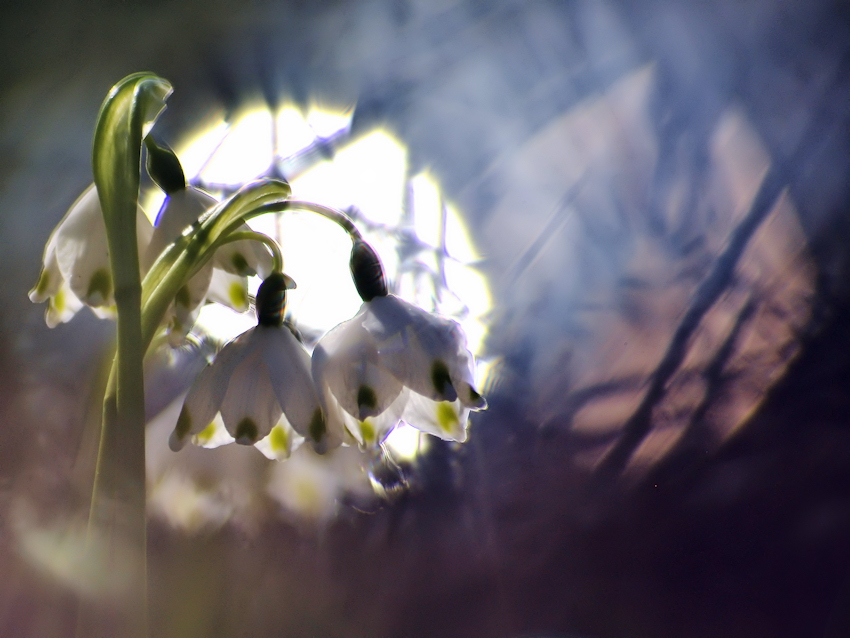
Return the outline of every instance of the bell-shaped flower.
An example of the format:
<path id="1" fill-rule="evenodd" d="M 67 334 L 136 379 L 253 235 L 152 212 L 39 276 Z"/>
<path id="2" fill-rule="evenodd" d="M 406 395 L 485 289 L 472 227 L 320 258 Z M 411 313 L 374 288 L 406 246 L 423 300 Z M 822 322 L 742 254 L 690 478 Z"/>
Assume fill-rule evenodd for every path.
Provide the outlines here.
<path id="1" fill-rule="evenodd" d="M 365 244 L 358 242 L 352 252 L 352 276 L 364 302 L 356 315 L 327 333 L 317 344 L 312 359 L 313 376 L 327 415 L 329 429 L 338 432 L 343 429 L 362 446 L 373 446 L 381 443 L 400 420 L 445 440 L 465 441 L 469 412 L 485 408 L 487 403 L 473 387 L 474 359 L 466 344 L 466 337 L 457 323 L 433 314 L 388 293 L 377 255 Z"/>
<path id="2" fill-rule="evenodd" d="M 203 303 L 208 300 L 224 304 L 239 312 L 248 310 L 247 277 L 259 274 L 263 279 L 270 274 L 273 266 L 273 258 L 266 248 L 254 241 L 241 240 L 226 244 L 217 250 L 212 260 L 208 262 L 178 291 L 167 320 L 167 327 L 172 343 L 179 343 L 193 325 Z M 145 271 L 154 263 L 160 254 L 190 226 L 220 202 L 202 190 L 188 184 L 176 155 L 165 145 L 158 145 L 150 136 L 145 140 L 148 151 L 147 169 L 154 181 L 167 195 L 156 219 L 152 237 L 142 258 L 142 266 Z M 244 223 L 238 230 L 251 230 Z"/>
<path id="3" fill-rule="evenodd" d="M 234 442 L 245 445 L 256 445 L 268 456 L 285 458 L 289 453 L 297 436 L 309 439 L 320 452 L 333 443 L 326 430 L 324 415 L 311 376 L 309 355 L 282 318 L 286 286 L 292 284 L 291 279 L 279 273 L 274 273 L 263 282 L 257 295 L 258 325 L 225 345 L 212 362 L 197 377 L 189 391 L 169 442 L 173 450 L 180 450 L 190 437 L 196 444 L 209 446 L 230 440 L 219 432 L 221 424 Z"/>
<path id="4" fill-rule="evenodd" d="M 341 424 L 360 445 L 369 446 L 381 443 L 400 420 L 445 440 L 465 441 L 469 412 L 485 408 L 486 403 L 473 387 L 474 358 L 467 348 L 465 336 L 457 323 L 430 313 L 393 295 L 386 295 L 364 302 L 356 316 L 334 328 L 319 341 L 313 353 L 313 375 L 327 411 L 330 429 Z"/>
<path id="5" fill-rule="evenodd" d="M 36 286 L 29 294 L 31 301 L 38 303 L 47 301 L 46 322 L 51 327 L 69 320 L 84 304 L 90 307 L 100 316 L 109 316 L 114 303 L 113 288 L 105 226 L 96 188 L 92 183 L 71 207 L 52 233 L 45 247 L 43 268 Z M 136 214 L 137 239 L 141 254 L 152 237 L 152 226 L 140 206 Z"/>

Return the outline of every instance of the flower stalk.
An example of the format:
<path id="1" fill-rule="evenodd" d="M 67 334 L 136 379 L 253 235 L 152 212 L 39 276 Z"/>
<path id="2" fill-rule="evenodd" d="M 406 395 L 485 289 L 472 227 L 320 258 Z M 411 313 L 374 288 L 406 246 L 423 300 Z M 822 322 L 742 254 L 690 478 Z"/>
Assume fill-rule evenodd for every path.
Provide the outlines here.
<path id="1" fill-rule="evenodd" d="M 143 361 L 145 350 L 142 344 L 141 319 L 141 282 L 135 220 L 139 195 L 141 144 L 146 131 L 163 109 L 171 88 L 168 82 L 152 74 L 140 73 L 126 77 L 110 91 L 99 113 L 93 144 L 93 172 L 104 220 L 109 251 L 112 282 L 117 312 L 117 350 L 104 401 L 102 429 L 92 496 L 89 525 L 90 533 L 105 534 L 109 541 L 127 547 L 136 559 L 128 564 L 110 567 L 130 570 L 117 622 L 125 636 L 146 636 L 147 629 L 145 478 L 145 427 Z M 78 621 L 78 635 L 91 635 L 102 620 L 101 611 L 83 605 Z"/>

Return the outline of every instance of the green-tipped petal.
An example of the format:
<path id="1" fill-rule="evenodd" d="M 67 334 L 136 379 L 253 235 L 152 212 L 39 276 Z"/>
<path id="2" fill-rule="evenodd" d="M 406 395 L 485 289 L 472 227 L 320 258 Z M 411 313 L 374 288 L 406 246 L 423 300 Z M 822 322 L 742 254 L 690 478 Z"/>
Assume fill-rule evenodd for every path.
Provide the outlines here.
<path id="1" fill-rule="evenodd" d="M 249 352 L 249 340 L 243 335 L 225 345 L 211 364 L 202 370 L 193 383 L 187 395 L 177 424 L 169 442 L 171 449 L 176 451 L 181 449 L 190 436 L 199 434 L 211 424 L 218 413 L 227 389 L 232 372 Z"/>

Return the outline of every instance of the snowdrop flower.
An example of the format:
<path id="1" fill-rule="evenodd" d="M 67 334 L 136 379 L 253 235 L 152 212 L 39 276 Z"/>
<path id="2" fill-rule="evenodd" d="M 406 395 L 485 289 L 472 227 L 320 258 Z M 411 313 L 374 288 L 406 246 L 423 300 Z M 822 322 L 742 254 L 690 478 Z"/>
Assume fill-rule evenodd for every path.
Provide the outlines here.
<path id="1" fill-rule="evenodd" d="M 92 183 L 71 207 L 52 233 L 45 248 L 43 268 L 36 286 L 29 294 L 30 300 L 36 303 L 47 301 L 46 322 L 51 328 L 72 318 L 83 305 L 89 306 L 100 316 L 110 316 L 114 304 L 113 289 L 105 225 L 96 188 Z M 137 237 L 140 254 L 152 237 L 152 226 L 140 206 L 136 215 Z"/>
<path id="2" fill-rule="evenodd" d="M 456 322 L 437 316 L 388 293 L 385 279 L 377 256 L 367 244 L 358 240 L 352 250 L 352 277 L 364 303 L 356 315 L 327 333 L 318 343 L 313 353 L 312 372 L 326 412 L 330 430 L 346 432 L 363 447 L 379 445 L 399 421 L 403 420 L 418 429 L 446 440 L 465 441 L 469 412 L 486 408 L 486 402 L 473 387 L 474 360 L 466 345 L 465 336 Z"/>
<path id="3" fill-rule="evenodd" d="M 324 416 L 310 374 L 310 357 L 283 319 L 286 287 L 292 287 L 293 281 L 282 273 L 273 273 L 262 284 L 257 294 L 258 325 L 224 346 L 212 363 L 199 374 L 189 391 L 169 442 L 171 449 L 177 452 L 191 436 L 195 443 L 210 446 L 212 441 L 223 442 L 232 440 L 243 445 L 257 445 L 266 455 L 285 459 L 293 448 L 293 440 L 298 436 L 310 439 L 319 452 L 335 443 L 327 434 Z M 221 426 L 226 430 L 227 436 L 222 437 Z"/>
<path id="4" fill-rule="evenodd" d="M 249 309 L 247 277 L 259 274 L 263 279 L 270 274 L 273 266 L 273 257 L 264 247 L 253 241 L 243 240 L 229 243 L 217 250 L 211 261 L 206 264 L 178 291 L 167 321 L 167 327 L 173 345 L 177 345 L 194 324 L 203 303 L 208 300 L 218 302 L 242 313 Z M 145 272 L 166 248 L 180 236 L 183 231 L 220 202 L 202 190 L 187 184 L 179 160 L 167 145 L 158 145 L 149 135 L 145 140 L 148 153 L 147 168 L 154 182 L 167 194 L 156 219 L 152 237 L 142 257 L 142 267 Z M 244 223 L 238 230 L 251 230 Z"/>

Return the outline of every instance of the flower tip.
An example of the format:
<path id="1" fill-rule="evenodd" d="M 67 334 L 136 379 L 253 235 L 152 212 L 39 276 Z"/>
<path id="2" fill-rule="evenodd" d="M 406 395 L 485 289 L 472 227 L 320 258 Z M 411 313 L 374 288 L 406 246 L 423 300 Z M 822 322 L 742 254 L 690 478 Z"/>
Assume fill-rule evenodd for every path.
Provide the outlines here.
<path id="1" fill-rule="evenodd" d="M 237 444 L 249 446 L 254 445 L 261 438 L 259 435 L 259 430 L 256 423 L 249 417 L 244 417 L 239 423 L 234 434 L 235 441 Z"/>
<path id="2" fill-rule="evenodd" d="M 328 442 L 326 437 L 320 441 L 311 441 L 312 447 L 315 453 L 319 455 L 324 455 L 329 451 L 329 447 Z"/>
<path id="3" fill-rule="evenodd" d="M 485 410 L 488 408 L 488 404 L 485 398 L 477 392 L 475 388 L 469 385 L 469 399 L 467 404 L 470 409 L 475 410 Z"/>
<path id="4" fill-rule="evenodd" d="M 169 448 L 174 452 L 179 452 L 185 445 L 185 438 L 179 437 L 175 429 L 171 434 L 169 438 Z"/>

